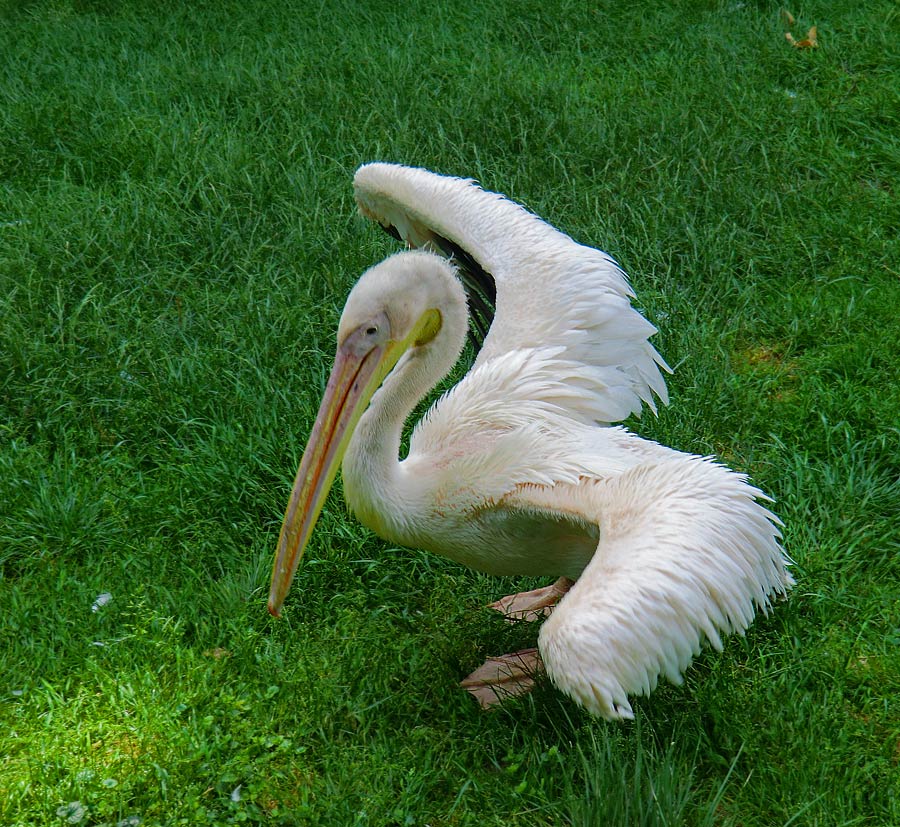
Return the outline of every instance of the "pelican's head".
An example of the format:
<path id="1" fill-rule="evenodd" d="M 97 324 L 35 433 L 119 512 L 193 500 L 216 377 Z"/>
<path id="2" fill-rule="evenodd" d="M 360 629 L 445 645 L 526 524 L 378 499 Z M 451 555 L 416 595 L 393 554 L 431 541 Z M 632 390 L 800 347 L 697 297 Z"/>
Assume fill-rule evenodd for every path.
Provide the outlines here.
<path id="1" fill-rule="evenodd" d="M 365 272 L 349 294 L 338 328 L 336 358 L 297 474 L 281 530 L 274 564 L 268 606 L 269 612 L 278 617 L 295 572 L 336 475 L 354 429 L 375 391 L 407 350 L 426 346 L 440 333 L 448 315 L 462 316 L 461 327 L 465 329 L 465 294 L 452 266 L 439 256 L 426 252 L 403 252 L 394 255 Z"/>

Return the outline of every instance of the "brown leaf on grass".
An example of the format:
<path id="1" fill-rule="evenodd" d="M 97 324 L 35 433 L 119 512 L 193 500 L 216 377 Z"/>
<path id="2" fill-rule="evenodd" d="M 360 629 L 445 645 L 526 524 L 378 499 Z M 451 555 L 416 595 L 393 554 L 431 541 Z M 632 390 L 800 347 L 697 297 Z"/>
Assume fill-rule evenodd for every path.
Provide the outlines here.
<path id="1" fill-rule="evenodd" d="M 812 26 L 804 39 L 797 41 L 790 32 L 785 32 L 785 38 L 793 47 L 801 49 L 809 49 L 818 47 L 817 36 L 817 26 Z"/>
<path id="2" fill-rule="evenodd" d="M 784 23 L 787 27 L 792 27 L 795 23 L 795 19 L 791 12 L 786 9 L 781 9 L 781 16 Z"/>
<path id="3" fill-rule="evenodd" d="M 213 658 L 215 660 L 219 660 L 233 656 L 231 652 L 221 647 L 217 647 L 203 651 L 204 656 Z"/>

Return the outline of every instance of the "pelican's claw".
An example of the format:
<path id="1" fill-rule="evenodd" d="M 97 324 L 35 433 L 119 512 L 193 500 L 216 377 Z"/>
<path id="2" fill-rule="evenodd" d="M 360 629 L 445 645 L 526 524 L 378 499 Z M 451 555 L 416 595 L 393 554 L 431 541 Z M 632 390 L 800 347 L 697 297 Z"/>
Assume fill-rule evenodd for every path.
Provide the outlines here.
<path id="1" fill-rule="evenodd" d="M 543 662 L 537 648 L 531 648 L 514 653 L 490 658 L 461 682 L 460 686 L 474 696 L 484 710 L 499 704 L 508 699 L 526 694 L 533 689 L 536 677 L 544 672 Z"/>
<path id="2" fill-rule="evenodd" d="M 511 622 L 522 621 L 535 621 L 543 617 L 549 616 L 555 606 L 573 585 L 574 581 L 566 577 L 561 577 L 551 585 L 530 591 L 507 596 L 489 605 L 489 607 L 501 612 L 507 621 Z"/>

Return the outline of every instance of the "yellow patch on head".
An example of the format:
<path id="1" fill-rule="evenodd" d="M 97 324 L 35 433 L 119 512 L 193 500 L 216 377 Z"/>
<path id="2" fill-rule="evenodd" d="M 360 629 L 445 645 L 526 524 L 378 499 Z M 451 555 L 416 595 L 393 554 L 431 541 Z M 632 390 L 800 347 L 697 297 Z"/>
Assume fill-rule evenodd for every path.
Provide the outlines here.
<path id="1" fill-rule="evenodd" d="M 431 341 L 438 333 L 442 326 L 442 319 L 440 311 L 436 309 L 428 309 L 420 318 L 413 330 L 410 336 L 414 337 L 413 346 L 421 346 Z"/>

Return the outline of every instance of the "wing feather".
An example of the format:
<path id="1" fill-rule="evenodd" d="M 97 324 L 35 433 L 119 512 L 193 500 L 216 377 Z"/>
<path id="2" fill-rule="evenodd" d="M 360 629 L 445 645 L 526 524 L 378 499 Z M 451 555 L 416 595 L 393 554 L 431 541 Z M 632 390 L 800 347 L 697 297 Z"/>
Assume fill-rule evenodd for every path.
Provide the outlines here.
<path id="1" fill-rule="evenodd" d="M 549 675 L 558 687 L 594 713 L 610 719 L 633 717 L 629 696 L 650 694 L 661 676 L 679 685 L 684 671 L 705 642 L 720 651 L 723 635 L 746 630 L 758 609 L 766 613 L 774 597 L 785 593 L 793 583 L 780 542 L 779 520 L 759 502 L 768 499 L 742 476 L 707 458 L 669 452 L 613 477 L 584 485 L 521 489 L 508 504 L 555 511 L 563 507 L 600 526 L 600 542 L 581 576 L 541 629 L 539 647 Z"/>
<path id="2" fill-rule="evenodd" d="M 623 272 L 606 253 L 580 244 L 503 196 L 485 191 L 471 180 L 441 176 L 426 170 L 376 162 L 359 167 L 354 180 L 355 194 L 361 211 L 413 247 L 424 247 L 455 258 L 470 294 L 470 311 L 482 331 L 490 320 L 490 305 L 496 301 L 496 313 L 475 364 L 475 369 L 508 352 L 524 348 L 561 347 L 565 361 L 599 369 L 603 378 L 592 391 L 608 400 L 609 422 L 640 414 L 643 402 L 655 411 L 655 397 L 667 404 L 667 391 L 661 371 L 669 368 L 648 340 L 657 330 L 630 305 L 633 293 Z"/>

